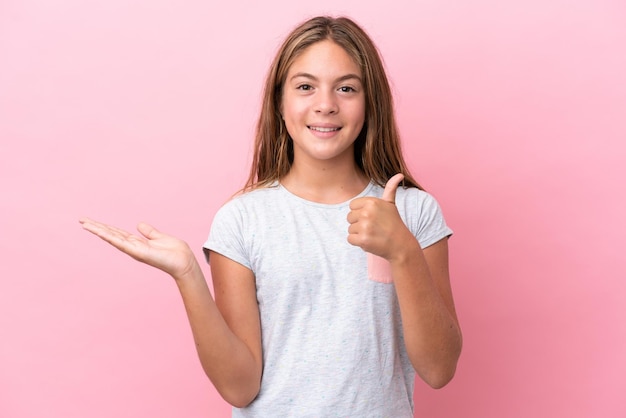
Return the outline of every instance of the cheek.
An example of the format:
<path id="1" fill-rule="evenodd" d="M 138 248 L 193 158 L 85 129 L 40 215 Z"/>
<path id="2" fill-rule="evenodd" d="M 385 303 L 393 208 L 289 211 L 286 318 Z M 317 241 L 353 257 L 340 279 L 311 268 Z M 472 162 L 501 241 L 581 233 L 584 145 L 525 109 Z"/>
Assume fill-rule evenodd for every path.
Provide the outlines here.
<path id="1" fill-rule="evenodd" d="M 301 123 L 302 118 L 299 111 L 298 107 L 294 101 L 288 99 L 290 98 L 285 98 L 281 104 L 281 112 L 285 127 L 290 137 L 293 138 L 296 134 L 297 128 Z"/>
<path id="2" fill-rule="evenodd" d="M 365 111 L 365 104 L 363 103 L 354 107 L 353 112 L 353 116 L 354 120 L 359 122 L 358 123 L 362 126 L 365 122 L 366 118 Z"/>
<path id="3" fill-rule="evenodd" d="M 285 118 L 293 113 L 294 106 L 294 102 L 288 95 L 284 95 L 282 100 L 281 103 L 281 112 L 284 116 Z"/>
<path id="4" fill-rule="evenodd" d="M 291 122 L 293 123 L 298 122 L 303 122 L 303 120 L 307 114 L 307 107 L 303 105 L 303 103 L 296 101 L 291 101 L 287 100 L 283 102 L 282 113 L 284 119 L 286 123 Z"/>

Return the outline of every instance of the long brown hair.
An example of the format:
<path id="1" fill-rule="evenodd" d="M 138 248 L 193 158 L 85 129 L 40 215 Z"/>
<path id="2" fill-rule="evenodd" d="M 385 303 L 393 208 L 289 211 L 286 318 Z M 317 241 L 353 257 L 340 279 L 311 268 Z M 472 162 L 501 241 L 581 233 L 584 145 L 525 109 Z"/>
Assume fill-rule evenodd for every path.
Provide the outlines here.
<path id="1" fill-rule="evenodd" d="M 392 94 L 381 58 L 375 45 L 365 31 L 349 18 L 343 17 L 335 18 L 320 16 L 306 21 L 294 29 L 288 36 L 280 48 L 270 68 L 266 79 L 260 116 L 257 125 L 253 159 L 249 176 L 243 191 L 267 186 L 279 180 L 288 173 L 293 162 L 293 146 L 280 113 L 283 86 L 289 69 L 296 58 L 307 48 L 313 44 L 327 39 L 331 40 L 343 48 L 361 69 L 365 95 L 365 123 L 354 144 L 355 162 L 365 175 L 380 186 L 384 186 L 389 178 L 397 173 L 404 173 L 404 187 L 420 187 L 410 174 L 402 156 L 399 137 L 394 115 Z"/>

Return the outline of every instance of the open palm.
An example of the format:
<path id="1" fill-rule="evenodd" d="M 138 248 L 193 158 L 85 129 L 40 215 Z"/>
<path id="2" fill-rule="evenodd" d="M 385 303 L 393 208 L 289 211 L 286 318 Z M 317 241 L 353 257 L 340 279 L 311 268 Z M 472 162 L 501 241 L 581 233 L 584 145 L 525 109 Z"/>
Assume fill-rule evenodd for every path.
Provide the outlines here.
<path id="1" fill-rule="evenodd" d="M 141 235 L 135 235 L 116 227 L 95 221 L 88 218 L 84 218 L 79 221 L 84 229 L 92 233 L 121 251 L 139 261 L 159 269 L 171 275 L 175 278 L 181 277 L 192 270 L 197 261 L 187 243 L 179 239 L 160 232 L 148 224 L 141 223 L 136 227 Z"/>

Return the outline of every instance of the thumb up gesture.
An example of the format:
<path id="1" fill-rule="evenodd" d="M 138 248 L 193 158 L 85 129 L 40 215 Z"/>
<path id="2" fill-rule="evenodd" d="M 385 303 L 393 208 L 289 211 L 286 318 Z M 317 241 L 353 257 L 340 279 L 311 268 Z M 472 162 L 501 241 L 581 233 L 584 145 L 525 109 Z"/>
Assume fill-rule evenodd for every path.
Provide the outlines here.
<path id="1" fill-rule="evenodd" d="M 395 200 L 397 187 L 404 178 L 403 174 L 396 174 L 387 182 L 381 199 L 373 197 L 363 197 L 352 200 L 350 204 L 350 211 L 347 217 L 349 223 L 348 232 L 348 243 L 360 247 L 366 252 L 377 255 L 391 261 L 393 257 L 403 245 L 405 239 L 415 239 L 403 222 L 395 205 Z"/>

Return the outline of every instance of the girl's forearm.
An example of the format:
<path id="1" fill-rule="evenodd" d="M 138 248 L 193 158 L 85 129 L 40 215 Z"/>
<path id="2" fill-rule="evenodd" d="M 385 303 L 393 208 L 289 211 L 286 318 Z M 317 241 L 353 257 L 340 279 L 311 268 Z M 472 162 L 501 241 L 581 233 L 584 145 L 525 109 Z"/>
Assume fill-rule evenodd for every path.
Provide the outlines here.
<path id="1" fill-rule="evenodd" d="M 185 277 L 175 277 L 187 314 L 200 361 L 205 372 L 218 391 L 226 401 L 235 406 L 242 407 L 250 403 L 256 396 L 260 388 L 261 372 L 261 367 L 255 360 L 249 348 L 232 332 L 218 309 L 209 289 L 198 263 Z"/>
<path id="2" fill-rule="evenodd" d="M 392 262 L 392 270 L 402 317 L 405 344 L 411 361 L 416 371 L 424 381 L 434 388 L 444 387 L 454 376 L 462 345 L 462 336 L 454 310 L 450 293 L 444 296 L 451 299 L 446 302 L 430 271 L 423 251 L 416 240 Z M 449 280 L 447 276 L 447 248 L 446 255 L 445 281 Z"/>

